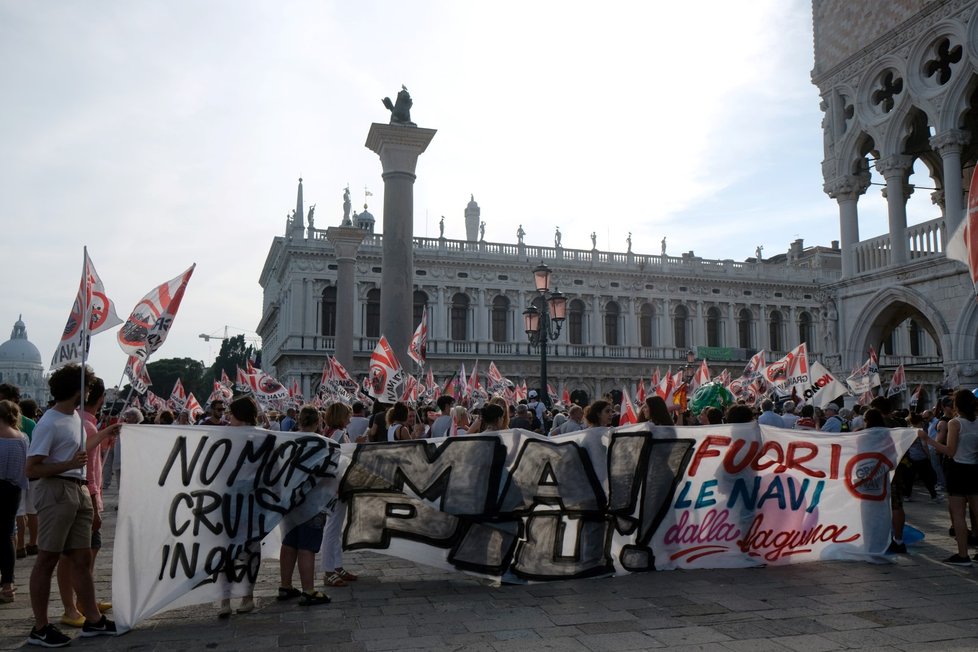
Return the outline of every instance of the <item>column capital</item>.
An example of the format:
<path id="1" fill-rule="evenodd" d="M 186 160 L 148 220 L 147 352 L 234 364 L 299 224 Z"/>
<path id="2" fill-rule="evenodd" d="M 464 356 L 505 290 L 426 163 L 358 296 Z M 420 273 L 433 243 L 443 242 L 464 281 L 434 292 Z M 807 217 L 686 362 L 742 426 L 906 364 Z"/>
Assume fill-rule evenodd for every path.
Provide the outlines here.
<path id="1" fill-rule="evenodd" d="M 929 143 L 933 149 L 943 156 L 946 153 L 960 153 L 962 147 L 970 142 L 970 132 L 958 129 L 950 129 L 934 136 L 929 139 Z"/>
<path id="2" fill-rule="evenodd" d="M 388 125 L 377 123 L 372 123 L 365 143 L 366 147 L 377 154 L 381 160 L 383 173 L 406 172 L 414 176 L 418 157 L 424 152 L 436 133 L 436 130 L 416 127 Z"/>
<path id="3" fill-rule="evenodd" d="M 823 184 L 823 190 L 830 198 L 839 200 L 856 199 L 861 195 L 865 193 L 869 186 L 871 180 L 867 172 L 859 175 L 850 175 L 838 177 Z"/>
<path id="4" fill-rule="evenodd" d="M 875 165 L 876 169 L 882 176 L 888 180 L 892 177 L 899 175 L 904 177 L 912 165 L 914 158 L 907 155 L 893 155 L 876 160 Z"/>
<path id="5" fill-rule="evenodd" d="M 360 245 L 366 234 L 365 230 L 354 227 L 334 227 L 327 228 L 326 233 L 327 240 L 333 244 L 337 260 L 355 260 Z"/>

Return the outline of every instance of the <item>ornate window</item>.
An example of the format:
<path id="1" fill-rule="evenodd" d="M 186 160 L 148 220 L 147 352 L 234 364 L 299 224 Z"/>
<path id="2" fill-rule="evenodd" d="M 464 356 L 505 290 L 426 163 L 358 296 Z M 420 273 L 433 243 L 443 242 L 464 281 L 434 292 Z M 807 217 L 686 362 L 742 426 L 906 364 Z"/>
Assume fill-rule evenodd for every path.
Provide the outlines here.
<path id="1" fill-rule="evenodd" d="M 653 305 L 649 303 L 646 303 L 641 306 L 639 318 L 640 341 L 640 345 L 644 347 L 651 347 L 655 345 L 655 313 Z"/>
<path id="2" fill-rule="evenodd" d="M 510 300 L 504 296 L 500 295 L 493 298 L 491 313 L 491 337 L 493 342 L 508 342 L 508 321 L 510 309 Z"/>
<path id="3" fill-rule="evenodd" d="M 752 327 L 753 317 L 750 309 L 744 308 L 739 311 L 738 318 L 738 346 L 743 349 L 754 350 L 754 345 L 752 335 Z"/>
<path id="4" fill-rule="evenodd" d="M 569 302 L 567 314 L 567 330 L 569 343 L 578 345 L 583 344 L 584 320 L 585 311 L 583 301 L 576 299 Z"/>
<path id="5" fill-rule="evenodd" d="M 707 312 L 706 331 L 707 329 L 707 345 L 711 347 L 718 347 L 722 346 L 722 326 L 721 311 L 716 307 L 711 307 Z"/>
<path id="6" fill-rule="evenodd" d="M 619 324 L 621 311 L 618 303 L 613 301 L 607 304 L 605 308 L 604 323 L 605 339 L 605 343 L 610 346 L 619 346 Z"/>
<path id="7" fill-rule="evenodd" d="M 807 347 L 809 352 L 816 350 L 816 341 L 813 335 L 813 321 L 811 315 L 807 312 L 802 311 L 799 316 L 798 323 L 799 342 L 807 343 Z"/>
<path id="8" fill-rule="evenodd" d="M 769 325 L 770 347 L 770 351 L 784 351 L 783 324 L 783 318 L 780 311 L 774 310 L 769 314 Z"/>
<path id="9" fill-rule="evenodd" d="M 380 330 L 380 313 L 381 293 L 380 289 L 375 288 L 368 291 L 367 295 L 365 327 L 365 335 L 368 337 L 378 337 L 381 335 Z"/>
<path id="10" fill-rule="evenodd" d="M 676 348 L 686 348 L 689 346 L 687 337 L 688 309 L 684 306 L 680 305 L 675 308 L 673 323 L 675 344 Z"/>
<path id="11" fill-rule="evenodd" d="M 321 334 L 324 336 L 335 336 L 336 332 L 336 311 L 337 307 L 336 290 L 336 286 L 329 286 L 324 289 L 322 294 L 321 313 Z"/>
<path id="12" fill-rule="evenodd" d="M 468 296 L 462 293 L 457 293 L 452 297 L 451 312 L 451 340 L 463 341 L 467 339 L 468 316 L 470 301 Z"/>

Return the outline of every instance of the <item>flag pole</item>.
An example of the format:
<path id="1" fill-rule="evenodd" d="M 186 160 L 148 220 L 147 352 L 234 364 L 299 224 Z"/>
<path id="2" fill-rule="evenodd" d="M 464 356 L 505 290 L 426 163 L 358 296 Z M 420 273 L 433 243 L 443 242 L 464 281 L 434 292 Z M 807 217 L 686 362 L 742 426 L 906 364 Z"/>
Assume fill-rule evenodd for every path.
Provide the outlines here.
<path id="1" fill-rule="evenodd" d="M 81 354 L 80 377 L 80 396 L 78 410 L 83 412 L 86 399 L 85 368 L 87 363 L 88 341 L 88 331 L 91 309 L 91 289 L 88 283 L 88 257 L 86 244 L 83 248 L 82 294 L 80 333 Z M 86 441 L 84 422 L 84 418 L 80 418 L 80 449 L 85 451 Z"/>

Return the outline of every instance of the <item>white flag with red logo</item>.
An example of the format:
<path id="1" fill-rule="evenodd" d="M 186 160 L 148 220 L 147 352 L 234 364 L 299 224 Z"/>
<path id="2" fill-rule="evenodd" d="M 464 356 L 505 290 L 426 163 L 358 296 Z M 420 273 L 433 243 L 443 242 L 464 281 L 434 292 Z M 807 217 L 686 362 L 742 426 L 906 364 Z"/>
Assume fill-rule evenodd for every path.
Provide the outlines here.
<path id="1" fill-rule="evenodd" d="M 511 388 L 515 385 L 509 380 L 503 376 L 494 363 L 491 361 L 488 368 L 487 377 L 488 389 L 492 392 L 502 392 L 507 388 Z"/>
<path id="2" fill-rule="evenodd" d="M 638 417 L 628 394 L 627 388 L 623 388 L 622 393 L 622 399 L 621 410 L 619 418 L 619 426 L 623 426 L 636 423 L 638 422 Z"/>
<path id="3" fill-rule="evenodd" d="M 675 390 L 675 386 L 673 376 L 670 365 L 666 373 L 654 387 L 655 393 L 664 400 L 667 404 L 671 404 Z M 656 369 L 656 374 L 653 378 L 653 381 L 658 375 L 658 369 Z"/>
<path id="4" fill-rule="evenodd" d="M 187 402 L 187 395 L 183 386 L 180 378 L 178 378 L 174 385 L 167 403 L 168 407 L 175 411 L 180 411 L 184 409 Z"/>
<path id="5" fill-rule="evenodd" d="M 909 405 L 914 408 L 918 406 L 922 391 L 922 384 L 918 384 L 910 399 Z"/>
<path id="6" fill-rule="evenodd" d="M 973 173 L 969 188 L 968 203 L 964 218 L 951 236 L 946 247 L 946 255 L 949 259 L 958 260 L 967 266 L 974 291 L 978 298 L 978 174 Z"/>
<path id="7" fill-rule="evenodd" d="M 691 380 L 688 390 L 690 396 L 699 387 L 711 381 L 710 371 L 706 360 L 704 358 L 701 363 L 696 372 Z"/>
<path id="8" fill-rule="evenodd" d="M 907 390 L 907 385 L 904 367 L 904 365 L 900 364 L 894 373 L 891 379 L 886 396 L 889 397 L 902 393 Z"/>
<path id="9" fill-rule="evenodd" d="M 159 396 L 155 394 L 150 390 L 147 390 L 145 400 L 145 402 L 150 410 L 158 413 L 167 409 L 167 403 Z"/>
<path id="10" fill-rule="evenodd" d="M 419 381 L 412 375 L 407 373 L 403 394 L 400 400 L 411 405 L 416 405 L 418 401 L 419 391 Z"/>
<path id="11" fill-rule="evenodd" d="M 571 405 L 570 393 L 565 383 L 562 388 L 561 395 L 561 403 L 566 407 Z"/>
<path id="12" fill-rule="evenodd" d="M 650 391 L 655 392 L 657 389 L 661 381 L 660 378 L 660 372 L 658 367 L 656 367 L 651 377 L 650 382 Z"/>
<path id="13" fill-rule="evenodd" d="M 118 317 L 113 302 L 107 297 L 105 288 L 88 255 L 86 246 L 84 250 L 83 272 L 77 294 L 59 343 L 53 356 L 51 366 L 52 370 L 69 363 L 83 363 L 87 358 L 90 336 L 122 323 Z"/>
<path id="14" fill-rule="evenodd" d="M 871 346 L 869 357 L 865 363 L 854 371 L 846 380 L 846 384 L 854 394 L 861 394 L 871 391 L 873 388 L 881 385 L 881 380 L 878 368 L 878 361 L 875 350 Z"/>
<path id="15" fill-rule="evenodd" d="M 403 394 L 404 382 L 404 372 L 385 336 L 381 336 L 371 356 L 369 371 L 368 393 L 374 398 L 385 403 L 393 403 L 398 401 Z"/>
<path id="16" fill-rule="evenodd" d="M 233 394 L 230 388 L 219 381 L 215 381 L 213 384 L 213 390 L 207 401 L 208 404 L 218 400 L 228 402 L 233 398 Z"/>
<path id="17" fill-rule="evenodd" d="M 779 360 L 770 364 L 765 367 L 763 376 L 767 384 L 786 394 L 790 394 L 793 388 L 797 388 L 800 394 L 808 385 L 810 380 L 809 367 L 807 356 L 807 344 L 803 342 L 798 346 Z"/>
<path id="18" fill-rule="evenodd" d="M 426 305 L 423 309 L 420 323 L 414 333 L 408 347 L 408 356 L 418 364 L 424 366 L 426 359 L 427 344 L 428 334 Z"/>
<path id="19" fill-rule="evenodd" d="M 124 372 L 126 376 L 130 380 L 133 390 L 140 394 L 145 394 L 148 388 L 152 383 L 145 365 L 145 361 L 135 356 L 129 356 Z"/>
<path id="20" fill-rule="evenodd" d="M 195 264 L 180 275 L 153 289 L 138 302 L 117 335 L 118 344 L 127 354 L 144 359 L 160 348 L 165 340 L 183 298 L 189 280 L 195 268 Z"/>
<path id="21" fill-rule="evenodd" d="M 198 416 L 205 412 L 192 392 L 188 396 L 185 406 L 185 410 L 189 413 L 192 421 L 196 420 Z"/>

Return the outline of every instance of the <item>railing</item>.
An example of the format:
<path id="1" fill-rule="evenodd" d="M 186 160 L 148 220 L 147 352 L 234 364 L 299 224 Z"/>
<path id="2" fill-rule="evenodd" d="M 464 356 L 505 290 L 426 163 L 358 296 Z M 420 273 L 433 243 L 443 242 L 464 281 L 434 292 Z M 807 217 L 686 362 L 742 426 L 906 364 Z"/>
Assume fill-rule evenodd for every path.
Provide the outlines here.
<path id="1" fill-rule="evenodd" d="M 932 256 L 943 255 L 946 241 L 946 229 L 944 218 L 940 217 L 926 222 L 907 227 L 906 232 L 909 259 L 914 260 Z M 855 245 L 855 268 L 857 274 L 873 272 L 886 268 L 891 264 L 892 243 L 889 233 L 881 236 L 860 242 Z"/>
<path id="2" fill-rule="evenodd" d="M 599 268 L 639 271 L 653 268 L 665 271 L 678 268 L 685 274 L 707 273 L 717 275 L 749 277 L 754 278 L 766 274 L 776 274 L 789 280 L 811 281 L 812 270 L 798 268 L 792 265 L 777 265 L 761 262 L 746 262 L 701 258 L 687 253 L 679 256 L 640 254 L 629 252 L 611 252 L 594 249 L 586 250 L 534 245 L 419 237 L 414 237 L 413 241 L 415 249 L 421 257 L 457 257 L 461 254 L 470 259 L 497 260 L 508 258 L 523 262 L 544 261 L 553 265 L 563 263 L 580 263 Z M 383 243 L 383 234 L 367 234 L 360 246 L 361 253 L 378 253 Z M 817 271 L 823 280 L 835 280 L 839 275 L 837 270 L 822 268 Z M 310 229 L 309 239 L 316 241 L 327 240 L 324 229 Z M 886 236 L 873 240 L 887 240 Z"/>

